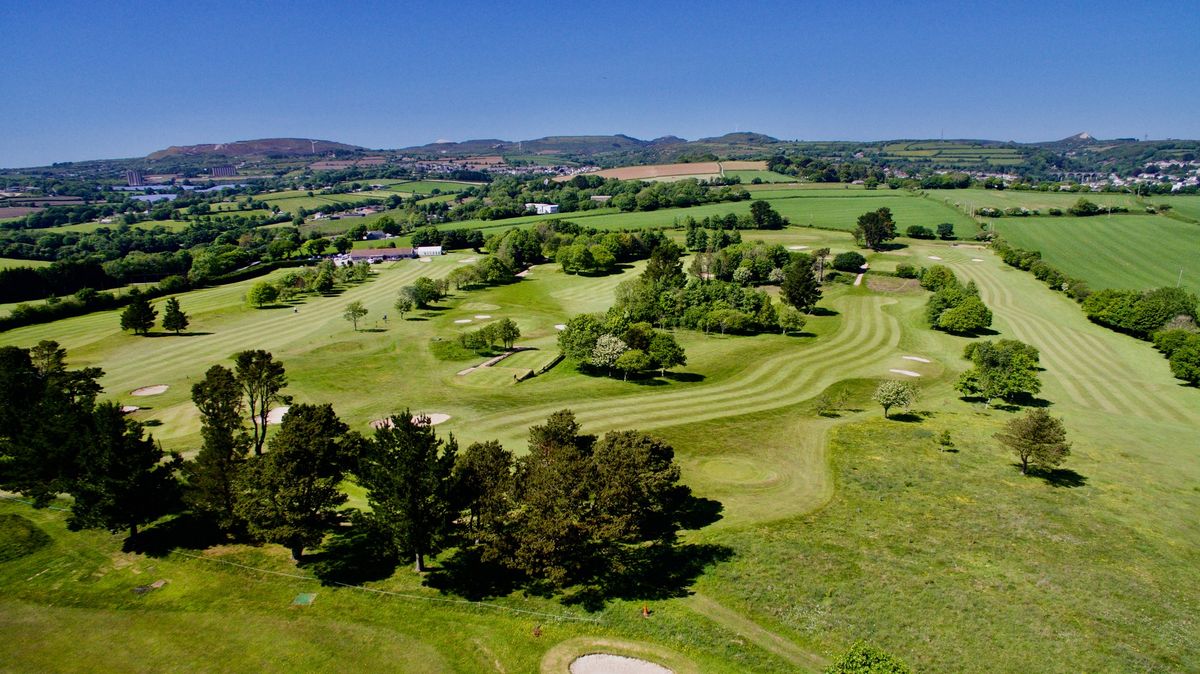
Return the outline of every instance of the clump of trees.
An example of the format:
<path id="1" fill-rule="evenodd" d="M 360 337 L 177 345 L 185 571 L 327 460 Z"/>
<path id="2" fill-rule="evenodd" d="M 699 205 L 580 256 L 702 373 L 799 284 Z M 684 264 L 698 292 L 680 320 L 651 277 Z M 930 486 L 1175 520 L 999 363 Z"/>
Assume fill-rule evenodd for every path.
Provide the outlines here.
<path id="1" fill-rule="evenodd" d="M 686 353 L 671 333 L 654 329 L 649 322 L 630 323 L 608 315 L 581 314 L 571 318 L 558 336 L 558 344 L 564 356 L 575 361 L 586 370 L 622 373 L 625 378 L 656 368 L 663 376 L 668 369 L 686 364 Z"/>
<path id="2" fill-rule="evenodd" d="M 1164 328 L 1171 320 L 1195 321 L 1197 317 L 1197 296 L 1183 289 L 1174 287 L 1164 287 L 1146 291 L 1106 289 L 1092 293 L 1082 303 L 1082 309 L 1089 319 L 1112 329 L 1127 333 L 1142 339 L 1151 339 L 1154 334 Z"/>
<path id="3" fill-rule="evenodd" d="M 993 315 L 979 297 L 979 291 L 973 282 L 964 285 L 959 282 L 953 271 L 943 265 L 935 265 L 922 271 L 920 278 L 921 286 L 933 292 L 926 304 L 926 318 L 931 327 L 955 334 L 972 334 L 991 326 Z"/>
<path id="4" fill-rule="evenodd" d="M 1178 317 L 1171 321 L 1161 330 L 1154 333 L 1153 340 L 1157 348 L 1168 358 L 1173 375 L 1193 385 L 1200 385 L 1200 331 L 1197 330 L 1195 321 L 1185 317 Z"/>
<path id="5" fill-rule="evenodd" d="M 415 308 L 422 309 L 426 308 L 445 297 L 448 291 L 449 285 L 449 279 L 432 279 L 428 277 L 419 277 L 412 285 L 401 287 L 395 307 L 402 315 Z"/>
<path id="6" fill-rule="evenodd" d="M 460 344 L 465 348 L 478 352 L 491 351 L 498 342 L 506 349 L 511 349 L 516 341 L 521 335 L 520 329 L 512 319 L 505 318 L 498 321 L 487 324 L 477 330 L 462 332 L 459 337 Z"/>
<path id="7" fill-rule="evenodd" d="M 1012 403 L 1018 395 L 1036 395 L 1041 388 L 1039 354 L 1035 347 L 1016 340 L 1002 339 L 997 341 L 980 341 L 969 343 L 964 349 L 964 357 L 972 362 L 972 367 L 961 375 L 954 388 L 965 396 L 982 399 L 986 406 L 992 399 L 1002 399 Z"/>

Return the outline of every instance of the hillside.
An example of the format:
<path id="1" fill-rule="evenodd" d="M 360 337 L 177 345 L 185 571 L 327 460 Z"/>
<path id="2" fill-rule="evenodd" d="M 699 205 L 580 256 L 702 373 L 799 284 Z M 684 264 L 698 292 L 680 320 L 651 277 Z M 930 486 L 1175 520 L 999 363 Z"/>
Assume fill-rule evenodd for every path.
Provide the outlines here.
<path id="1" fill-rule="evenodd" d="M 297 138 L 270 138 L 263 139 L 236 141 L 228 143 L 204 144 L 181 146 L 173 146 L 148 154 L 146 159 L 151 161 L 184 156 L 223 156 L 232 158 L 249 157 L 284 156 L 308 155 L 342 151 L 347 152 L 363 150 L 361 147 L 332 141 Z"/>

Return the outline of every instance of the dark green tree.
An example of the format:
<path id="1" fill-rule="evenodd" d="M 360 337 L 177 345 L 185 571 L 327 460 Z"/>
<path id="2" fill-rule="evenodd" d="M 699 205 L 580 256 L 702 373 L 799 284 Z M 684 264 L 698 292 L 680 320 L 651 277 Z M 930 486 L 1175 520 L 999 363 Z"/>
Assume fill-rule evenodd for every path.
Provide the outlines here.
<path id="1" fill-rule="evenodd" d="M 390 417 L 389 422 L 377 429 L 374 438 L 365 445 L 357 476 L 359 485 L 366 489 L 371 511 L 369 515 L 379 530 L 387 532 L 396 550 L 413 558 L 416 573 L 425 571 L 424 557 L 439 552 L 447 538 L 455 513 L 452 500 L 452 476 L 457 454 L 457 445 L 452 436 L 448 441 L 438 439 L 431 425 L 419 418 L 414 419 L 407 410 Z"/>
<path id="2" fill-rule="evenodd" d="M 1036 394 L 1040 391 L 1039 364 L 1039 354 L 1034 347 L 1015 340 L 1000 340 L 994 343 L 990 341 L 973 342 L 964 349 L 964 356 L 972 361 L 973 366 L 961 375 L 955 388 L 964 395 L 982 398 L 986 403 L 992 399 L 1001 398 L 1011 401 L 1018 393 Z"/>
<path id="3" fill-rule="evenodd" d="M 808 313 L 821 298 L 822 292 L 813 270 L 811 262 L 807 259 L 802 258 L 793 261 L 784 268 L 784 279 L 780 287 L 782 298 L 786 303 L 798 310 Z"/>
<path id="4" fill-rule="evenodd" d="M 521 332 L 515 321 L 509 318 L 503 318 L 495 325 L 495 335 L 498 340 L 501 341 L 506 349 L 511 349 L 516 341 L 521 336 Z"/>
<path id="5" fill-rule="evenodd" d="M 93 432 L 77 457 L 77 473 L 71 481 L 69 492 L 73 498 L 67 525 L 72 529 L 96 528 L 115 532 L 127 528 L 131 539 L 136 538 L 139 525 L 152 522 L 169 513 L 178 502 L 179 484 L 174 474 L 183 460 L 176 454 L 166 454 L 151 437 L 143 437 L 143 425 L 126 417 L 119 406 L 109 401 L 96 405 L 93 415 Z"/>
<path id="6" fill-rule="evenodd" d="M 305 548 L 319 544 L 326 534 L 342 520 L 338 509 L 348 498 L 339 486 L 348 470 L 358 459 L 361 441 L 337 416 L 330 405 L 299 404 L 292 407 L 285 417 L 268 453 L 251 458 L 239 473 L 235 514 L 247 523 L 249 532 L 255 539 L 287 546 L 295 560 L 299 560 Z"/>
<path id="7" fill-rule="evenodd" d="M 150 304 L 149 300 L 146 296 L 135 290 L 130 293 L 131 299 L 130 303 L 122 312 L 120 322 L 121 330 L 131 330 L 136 334 L 146 335 L 153 328 L 158 312 Z"/>
<path id="8" fill-rule="evenodd" d="M 859 216 L 854 234 L 856 241 L 863 246 L 878 251 L 884 243 L 895 238 L 896 234 L 896 227 L 889 208 L 885 207 Z"/>
<path id="9" fill-rule="evenodd" d="M 468 513 L 467 526 L 477 542 L 484 533 L 495 529 L 512 507 L 514 458 L 512 452 L 505 450 L 496 440 L 480 443 L 473 443 L 457 456 L 453 477 L 455 498 L 458 505 Z"/>
<path id="10" fill-rule="evenodd" d="M 256 455 L 261 455 L 267 432 L 267 420 L 270 408 L 273 403 L 287 404 L 291 398 L 279 392 L 288 384 L 283 363 L 274 360 L 271 353 L 261 350 L 246 350 L 235 355 L 235 377 L 246 397 L 248 411 L 252 426 L 252 440 Z"/>
<path id="11" fill-rule="evenodd" d="M 205 373 L 205 378 L 192 386 L 192 400 L 200 412 L 202 445 L 195 459 L 184 466 L 188 479 L 185 501 L 193 511 L 211 521 L 224 531 L 236 531 L 242 528 L 235 514 L 236 490 L 236 478 L 247 457 L 250 440 L 243 427 L 243 391 L 232 371 L 220 365 L 214 365 Z"/>
<path id="12" fill-rule="evenodd" d="M 177 298 L 173 297 L 166 300 L 162 322 L 162 326 L 165 330 L 169 330 L 177 334 L 188 327 L 189 323 L 189 319 L 186 313 L 181 310 L 180 304 Z"/>
<path id="13" fill-rule="evenodd" d="M 614 431 L 608 433 L 596 443 L 591 460 L 596 480 L 592 488 L 596 511 L 596 537 L 612 545 L 640 545 L 645 543 L 670 544 L 676 540 L 685 503 L 691 494 L 688 488 L 680 484 L 680 471 L 674 460 L 673 448 L 661 440 L 637 431 Z"/>
<path id="14" fill-rule="evenodd" d="M 879 649 L 862 642 L 858 642 L 837 658 L 824 670 L 826 674 L 911 674 L 912 670 L 903 662 L 897 658 Z"/>
<path id="15" fill-rule="evenodd" d="M 660 375 L 665 376 L 665 369 L 687 364 L 686 354 L 683 348 L 670 333 L 660 332 L 655 332 L 649 343 L 647 352 L 651 359 L 654 367 L 660 368 Z"/>
<path id="16" fill-rule="evenodd" d="M 1034 408 L 1027 411 L 1024 415 L 1014 418 L 1007 422 L 1002 432 L 995 434 L 996 439 L 1013 451 L 1020 461 L 1022 474 L 1027 474 L 1031 465 L 1042 470 L 1049 470 L 1061 464 L 1069 454 L 1070 443 L 1066 441 L 1066 431 L 1062 420 L 1051 416 L 1044 408 Z"/>

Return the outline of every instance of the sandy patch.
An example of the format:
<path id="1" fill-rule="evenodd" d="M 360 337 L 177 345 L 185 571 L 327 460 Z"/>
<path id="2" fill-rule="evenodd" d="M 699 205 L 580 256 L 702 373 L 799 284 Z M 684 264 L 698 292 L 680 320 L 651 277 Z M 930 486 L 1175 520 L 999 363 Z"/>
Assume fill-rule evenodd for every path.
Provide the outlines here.
<path id="1" fill-rule="evenodd" d="M 281 424 L 283 419 L 289 411 L 290 406 L 283 406 L 281 407 L 272 408 L 268 413 L 267 418 L 267 424 L 272 425 L 276 425 Z"/>
<path id="2" fill-rule="evenodd" d="M 139 406 L 127 405 L 121 406 L 121 412 L 125 414 L 129 414 L 130 413 L 135 412 L 141 409 Z"/>
<path id="3" fill-rule="evenodd" d="M 932 255 L 928 255 L 928 259 L 940 261 L 942 258 L 938 256 Z"/>
<path id="4" fill-rule="evenodd" d="M 898 369 L 891 369 L 888 371 L 898 374 L 900 374 L 911 377 L 918 377 L 922 376 L 919 373 L 908 370 Z"/>
<path id="5" fill-rule="evenodd" d="M 647 660 L 625 656 L 602 653 L 592 653 L 577 658 L 569 665 L 569 673 L 574 674 L 674 674 L 672 670 Z"/>
<path id="6" fill-rule="evenodd" d="M 982 262 L 985 260 L 978 258 L 972 258 L 971 262 Z"/>
<path id="7" fill-rule="evenodd" d="M 922 357 L 916 356 L 903 356 L 904 359 L 924 363 L 930 363 L 930 360 Z"/>
<path id="8" fill-rule="evenodd" d="M 419 259 L 420 262 L 429 263 L 427 262 L 432 262 L 432 258 L 428 257 L 424 257 Z"/>
<path id="9" fill-rule="evenodd" d="M 515 274 L 516 277 L 524 278 L 524 277 L 528 276 L 531 271 L 531 269 L 527 269 L 522 271 Z"/>
<path id="10" fill-rule="evenodd" d="M 413 416 L 413 423 L 419 425 L 419 419 L 422 417 L 428 417 L 428 425 L 435 426 L 445 422 L 452 418 L 450 415 L 442 413 L 415 413 Z"/>
<path id="11" fill-rule="evenodd" d="M 474 319 L 481 320 L 489 319 L 493 317 L 492 316 L 487 314 L 476 314 L 478 315 L 474 315 Z"/>
<path id="12" fill-rule="evenodd" d="M 555 329 L 560 331 L 566 329 L 566 324 L 558 324 L 554 325 Z"/>
<path id="13" fill-rule="evenodd" d="M 857 286 L 861 285 L 864 275 L 865 274 L 859 273 L 856 277 L 854 283 L 852 285 Z"/>
<path id="14" fill-rule="evenodd" d="M 464 324 L 471 323 L 472 319 L 467 318 L 465 319 L 458 319 L 454 321 L 454 323 L 459 324 Z"/>
<path id="15" fill-rule="evenodd" d="M 148 396 L 159 395 L 166 392 L 170 386 L 166 385 L 153 385 L 139 388 L 130 392 L 130 395 L 137 396 Z"/>
<path id="16" fill-rule="evenodd" d="M 864 270 L 868 270 L 869 268 L 869 263 L 865 263 L 860 266 L 860 269 Z"/>
<path id="17" fill-rule="evenodd" d="M 472 263 L 476 262 L 476 258 L 474 257 L 470 257 L 463 259 L 459 260 L 460 263 Z"/>
<path id="18" fill-rule="evenodd" d="M 809 248 L 809 246 L 803 245 L 793 245 L 788 247 L 789 250 L 804 250 Z"/>

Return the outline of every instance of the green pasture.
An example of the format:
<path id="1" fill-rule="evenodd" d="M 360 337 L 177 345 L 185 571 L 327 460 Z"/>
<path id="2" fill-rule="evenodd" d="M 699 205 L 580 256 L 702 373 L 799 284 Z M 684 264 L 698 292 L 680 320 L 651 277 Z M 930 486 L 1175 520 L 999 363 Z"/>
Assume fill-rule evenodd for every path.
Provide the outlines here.
<path id="1" fill-rule="evenodd" d="M 628 382 L 579 374 L 568 362 L 518 385 L 511 375 L 540 366 L 553 352 L 558 324 L 574 313 L 606 309 L 618 285 L 642 265 L 608 277 L 579 277 L 542 264 L 517 284 L 453 294 L 440 307 L 399 318 L 391 307 L 398 290 L 419 276 L 442 277 L 476 253 L 379 265 L 371 281 L 289 307 L 253 309 L 241 300 L 252 281 L 181 294 L 193 335 L 136 337 L 119 332 L 116 311 L 0 333 L 0 344 L 28 345 L 52 337 L 68 349 L 71 364 L 103 366 L 107 396 L 146 408 L 134 413 L 167 448 L 191 453 L 199 442 L 198 421 L 187 391 L 207 367 L 245 348 L 266 348 L 284 362 L 296 402 L 330 402 L 351 427 L 368 433 L 368 422 L 401 408 L 452 415 L 438 430 L 466 443 L 493 438 L 523 452 L 528 426 L 570 407 L 588 432 L 634 427 L 660 435 L 674 445 L 684 480 L 698 495 L 722 502 L 721 520 L 683 540 L 729 547 L 732 557 L 704 572 L 686 597 L 651 602 L 652 618 L 640 618 L 641 601 L 613 601 L 597 613 L 518 593 L 481 605 L 445 602 L 406 568 L 369 586 L 388 595 L 318 585 L 277 546 L 232 546 L 147 557 L 120 552 L 121 535 L 65 532 L 62 513 L 0 502 L 0 534 L 16 541 L 33 525 L 49 539 L 0 564 L 0 623 L 12 648 L 0 650 L 9 669 L 139 669 L 289 670 L 318 669 L 563 672 L 562 657 L 598 650 L 638 653 L 688 672 L 816 671 L 855 640 L 866 639 L 900 656 L 920 671 L 1061 672 L 1191 671 L 1200 668 L 1200 636 L 1194 628 L 1200 545 L 1193 514 L 1200 508 L 1200 460 L 1194 452 L 1200 393 L 1177 384 L 1152 346 L 1092 325 L 1073 302 L 979 247 L 912 241 L 904 248 L 868 256 L 872 269 L 888 270 L 901 261 L 945 264 L 978 285 L 999 336 L 1022 339 L 1042 351 L 1043 398 L 1066 423 L 1074 444 L 1067 479 L 1056 485 L 1021 475 L 990 435 L 1014 412 L 962 402 L 952 390 L 967 339 L 927 330 L 922 321 L 926 293 L 868 273 L 863 286 L 830 285 L 803 335 L 740 337 L 678 331 L 689 361 L 671 375 Z M 515 319 L 532 350 L 464 376 L 456 373 L 484 359 L 440 360 L 435 345 L 501 317 Z M 910 415 L 887 421 L 869 398 L 876 381 L 913 370 L 923 395 Z M 885 194 L 853 203 L 853 216 L 882 204 L 892 206 L 901 229 L 918 216 L 937 219 L 951 208 L 917 195 Z M 742 235 L 791 246 L 853 248 L 844 231 L 795 228 Z M 813 400 L 825 392 L 843 393 L 844 402 L 831 417 L 817 416 Z M 339 314 L 355 299 L 370 310 L 358 333 Z M 835 197 L 773 199 L 774 203 L 814 202 L 838 219 Z M 136 398 L 127 392 L 152 383 L 170 385 L 161 396 Z M 941 451 L 932 439 L 950 430 L 956 451 Z M 300 592 L 318 593 L 312 607 L 290 606 Z M 168 584 L 142 597 L 131 590 L 159 579 Z M 749 206 L 717 203 L 717 213 Z"/>
<path id="2" fill-rule="evenodd" d="M 1038 210 L 1043 215 L 1048 215 L 1049 208 L 1059 208 L 1065 212 L 1082 198 L 1102 206 L 1118 206 L 1128 208 L 1131 214 L 1144 213 L 1145 205 L 1139 202 L 1134 195 L 1118 193 L 1094 193 L 1050 192 L 1015 190 L 989 190 L 972 188 L 951 190 L 930 190 L 926 192 L 928 198 L 943 202 L 967 213 L 973 213 L 977 209 L 987 207 L 1005 209 L 1012 207 L 1023 207 L 1030 210 Z M 1010 218 L 1006 217 L 1001 219 L 1007 222 Z"/>
<path id="3" fill-rule="evenodd" d="M 1145 202 L 1152 205 L 1163 204 L 1170 205 L 1172 209 L 1170 212 L 1194 223 L 1200 223 L 1200 195 L 1178 196 L 1153 196 L 1145 198 Z"/>
<path id="4" fill-rule="evenodd" d="M 0 258 L 0 269 L 5 269 L 19 267 L 36 267 L 49 266 L 51 263 L 47 261 L 37 260 L 30 260 L 11 258 Z"/>
<path id="5" fill-rule="evenodd" d="M 117 220 L 107 224 L 103 224 L 97 221 L 91 222 L 70 224 L 36 230 L 40 232 L 71 233 L 91 233 L 103 228 L 111 230 L 115 230 L 125 225 Z M 179 231 L 190 225 L 190 221 L 182 220 L 152 220 L 135 223 L 129 227 L 151 229 L 161 226 L 173 231 Z"/>
<path id="6" fill-rule="evenodd" d="M 796 177 L 783 174 L 767 170 L 732 170 L 723 172 L 724 177 L 737 177 L 741 178 L 743 184 L 750 184 L 756 177 L 766 183 L 792 183 L 796 181 Z"/>
<path id="7" fill-rule="evenodd" d="M 1200 292 L 1200 226 L 1160 216 L 1118 214 L 1080 218 L 1054 217 L 1006 218 L 992 224 L 1000 235 L 1018 247 L 1041 251 L 1044 259 L 1069 275 L 1081 277 L 1095 288 L 1118 288 L 1141 289 L 1174 285 L 1182 278 L 1182 285 L 1195 292 Z"/>

